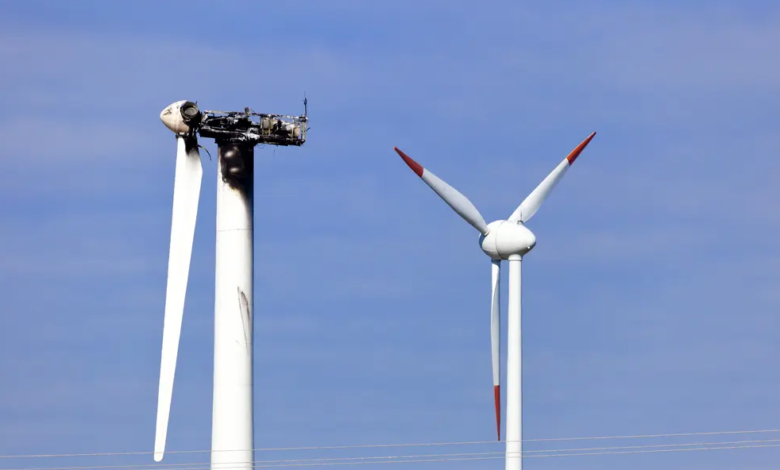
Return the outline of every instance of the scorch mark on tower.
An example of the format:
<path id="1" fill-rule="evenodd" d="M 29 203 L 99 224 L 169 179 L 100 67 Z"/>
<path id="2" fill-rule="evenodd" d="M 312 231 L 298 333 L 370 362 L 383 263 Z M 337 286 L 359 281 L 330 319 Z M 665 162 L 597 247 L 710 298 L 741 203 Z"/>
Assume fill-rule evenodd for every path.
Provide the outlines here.
<path id="1" fill-rule="evenodd" d="M 249 145 L 233 142 L 219 142 L 220 161 L 223 182 L 224 182 L 250 200 L 253 193 L 254 155 L 254 148 Z"/>

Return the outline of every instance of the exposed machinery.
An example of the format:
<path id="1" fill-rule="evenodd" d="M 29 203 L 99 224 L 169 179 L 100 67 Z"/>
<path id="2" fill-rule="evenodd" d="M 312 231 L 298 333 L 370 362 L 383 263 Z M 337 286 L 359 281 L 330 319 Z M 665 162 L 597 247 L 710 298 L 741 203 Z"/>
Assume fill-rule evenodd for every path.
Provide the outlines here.
<path id="1" fill-rule="evenodd" d="M 161 118 L 170 129 L 178 134 L 197 133 L 202 137 L 213 138 L 218 141 L 223 140 L 229 140 L 253 145 L 262 144 L 269 144 L 283 146 L 300 146 L 305 144 L 308 118 L 307 113 L 307 100 L 304 99 L 304 114 L 297 116 L 261 113 L 256 113 L 247 107 L 244 111 L 233 111 L 199 110 L 196 102 L 186 101 L 174 103 L 163 111 Z"/>

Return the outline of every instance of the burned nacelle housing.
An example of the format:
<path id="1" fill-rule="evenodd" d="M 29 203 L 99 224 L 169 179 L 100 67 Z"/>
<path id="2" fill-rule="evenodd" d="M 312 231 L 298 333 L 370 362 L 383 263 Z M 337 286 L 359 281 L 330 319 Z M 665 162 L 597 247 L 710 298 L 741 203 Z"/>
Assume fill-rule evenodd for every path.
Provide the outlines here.
<path id="1" fill-rule="evenodd" d="M 214 138 L 218 140 L 228 140 L 236 142 L 245 142 L 253 144 L 267 144 L 283 146 L 300 146 L 305 142 L 308 120 L 306 114 L 299 116 L 292 116 L 273 114 L 255 113 L 247 108 L 244 112 L 203 111 L 204 116 L 198 131 L 201 136 Z"/>

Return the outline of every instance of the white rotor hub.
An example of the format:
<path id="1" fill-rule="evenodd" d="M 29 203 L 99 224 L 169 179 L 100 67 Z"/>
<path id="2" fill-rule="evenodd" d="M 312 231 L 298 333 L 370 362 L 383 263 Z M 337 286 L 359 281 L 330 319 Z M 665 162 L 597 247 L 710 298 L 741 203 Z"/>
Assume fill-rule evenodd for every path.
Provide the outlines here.
<path id="1" fill-rule="evenodd" d="M 536 244 L 536 237 L 531 231 L 520 222 L 516 222 L 505 221 L 495 221 L 488 224 L 488 233 L 480 237 L 480 245 L 482 250 L 494 260 L 506 260 L 512 255 L 523 255 L 529 252 Z"/>
<path id="2" fill-rule="evenodd" d="M 199 117 L 199 111 L 196 104 L 187 100 L 182 100 L 171 104 L 161 112 L 160 117 L 165 126 L 178 135 L 182 135 L 186 134 L 191 130 L 187 122 L 191 123 Z"/>

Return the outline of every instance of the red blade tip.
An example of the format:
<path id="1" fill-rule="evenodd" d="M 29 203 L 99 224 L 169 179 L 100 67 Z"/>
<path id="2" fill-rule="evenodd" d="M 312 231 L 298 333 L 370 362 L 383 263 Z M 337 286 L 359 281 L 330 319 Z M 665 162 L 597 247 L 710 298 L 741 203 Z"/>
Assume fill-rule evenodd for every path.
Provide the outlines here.
<path id="1" fill-rule="evenodd" d="M 569 154 L 566 158 L 571 166 L 577 158 L 593 138 L 596 134 L 595 130 Z"/>
<path id="2" fill-rule="evenodd" d="M 496 417 L 496 421 L 498 441 L 502 440 L 501 439 L 500 430 L 500 385 L 496 385 L 494 388 L 494 397 Z"/>
<path id="3" fill-rule="evenodd" d="M 422 177 L 424 170 L 422 166 L 403 152 L 395 146 L 394 149 L 399 155 L 406 163 L 418 176 L 418 177 Z"/>

